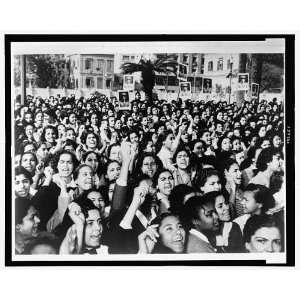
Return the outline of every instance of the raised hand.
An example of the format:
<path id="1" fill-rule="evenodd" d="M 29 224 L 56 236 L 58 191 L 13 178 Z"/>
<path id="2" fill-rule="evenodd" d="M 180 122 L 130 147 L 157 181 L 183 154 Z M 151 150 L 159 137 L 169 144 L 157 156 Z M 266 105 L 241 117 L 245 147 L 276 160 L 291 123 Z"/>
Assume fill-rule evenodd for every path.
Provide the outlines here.
<path id="1" fill-rule="evenodd" d="M 85 222 L 85 218 L 82 212 L 81 208 L 77 203 L 71 202 L 68 206 L 68 210 L 69 210 L 68 214 L 74 223 L 75 224 L 78 226 L 82 226 L 83 227 Z"/>
<path id="2" fill-rule="evenodd" d="M 132 157 L 131 152 L 131 144 L 129 142 L 123 141 L 121 144 L 121 149 L 120 149 L 122 160 L 123 162 L 127 161 L 128 162 L 130 161 Z"/>
<path id="3" fill-rule="evenodd" d="M 52 180 L 54 173 L 54 171 L 51 166 L 48 166 L 44 168 L 44 174 L 46 179 L 45 182 L 47 182 L 49 184 Z"/>
<path id="4" fill-rule="evenodd" d="M 59 254 L 72 254 L 75 252 L 77 244 L 77 231 L 76 226 L 74 223 L 68 230 L 64 239 L 61 245 L 60 246 Z"/>
<path id="5" fill-rule="evenodd" d="M 149 226 L 144 232 L 143 232 L 138 236 L 139 250 L 139 252 L 137 253 L 144 254 L 150 254 L 153 250 L 154 247 L 157 242 L 159 235 L 157 231 L 158 224 L 157 224 Z"/>

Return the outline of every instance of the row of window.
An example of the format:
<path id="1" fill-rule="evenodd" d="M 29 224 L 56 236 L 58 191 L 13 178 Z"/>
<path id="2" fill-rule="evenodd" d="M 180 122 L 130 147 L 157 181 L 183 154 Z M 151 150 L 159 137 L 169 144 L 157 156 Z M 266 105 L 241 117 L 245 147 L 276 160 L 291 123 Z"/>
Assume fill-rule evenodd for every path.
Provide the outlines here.
<path id="1" fill-rule="evenodd" d="M 97 63 L 96 64 L 94 67 L 95 70 L 99 72 L 103 73 L 105 69 L 105 60 L 101 59 L 98 59 L 95 61 L 92 59 L 89 58 L 85 60 L 85 70 L 92 70 L 93 68 L 93 62 Z M 111 73 L 113 73 L 113 61 L 109 60 L 107 60 L 106 63 L 106 72 Z"/>
<path id="2" fill-rule="evenodd" d="M 96 79 L 96 83 L 95 81 L 93 77 L 86 77 L 85 82 L 85 86 L 88 88 L 94 88 L 94 87 L 98 89 L 110 89 L 111 87 L 112 79 L 106 79 L 105 82 L 105 86 L 103 86 L 103 78 L 101 77 L 97 77 Z M 96 84 L 96 87 L 95 85 Z"/>
<path id="3" fill-rule="evenodd" d="M 219 58 L 217 62 L 217 71 L 223 71 L 223 58 Z M 208 64 L 208 71 L 214 71 L 214 66 L 213 61 L 209 61 Z M 232 61 L 233 60 L 229 59 L 227 61 L 227 70 L 230 70 L 231 69 Z"/>

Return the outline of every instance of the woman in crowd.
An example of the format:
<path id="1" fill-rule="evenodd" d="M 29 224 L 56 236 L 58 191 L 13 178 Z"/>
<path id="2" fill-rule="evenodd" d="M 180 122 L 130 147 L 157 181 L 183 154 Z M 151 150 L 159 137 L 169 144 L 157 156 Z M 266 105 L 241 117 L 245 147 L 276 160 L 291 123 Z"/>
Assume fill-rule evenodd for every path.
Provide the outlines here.
<path id="1" fill-rule="evenodd" d="M 280 201 L 282 197 L 283 156 L 282 149 L 283 124 L 282 105 L 270 106 L 251 101 L 240 108 L 234 103 L 229 105 L 224 102 L 200 101 L 172 101 L 168 103 L 159 97 L 154 97 L 152 102 L 135 101 L 129 111 L 119 111 L 110 103 L 115 99 L 100 95 L 93 95 L 89 98 L 59 97 L 29 99 L 25 106 L 16 106 L 15 130 L 18 141 L 15 152 L 19 168 L 25 168 L 21 173 L 17 171 L 15 200 L 23 200 L 26 205 L 30 202 L 35 209 L 30 226 L 39 232 L 47 230 L 59 238 L 56 245 L 49 239 L 31 235 L 26 252 L 33 254 L 42 253 L 75 254 L 94 253 L 186 253 L 243 252 L 245 246 L 250 253 L 255 247 L 252 233 L 247 236 L 245 245 L 241 242 L 242 230 L 249 218 L 271 214 L 281 219 L 283 215 L 274 209 L 274 198 L 276 194 L 276 204 L 284 213 L 284 202 Z M 18 237 L 26 231 L 27 218 L 18 220 Z M 20 254 L 26 249 L 21 247 Z M 64 218 L 70 219 L 66 224 Z"/>

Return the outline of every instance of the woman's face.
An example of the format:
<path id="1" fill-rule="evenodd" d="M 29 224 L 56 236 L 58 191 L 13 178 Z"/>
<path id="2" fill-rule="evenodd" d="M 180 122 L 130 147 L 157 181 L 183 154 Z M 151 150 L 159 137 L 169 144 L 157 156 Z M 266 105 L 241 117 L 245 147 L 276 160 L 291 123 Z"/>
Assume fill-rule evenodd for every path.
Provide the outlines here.
<path id="1" fill-rule="evenodd" d="M 98 162 L 97 155 L 95 153 L 92 153 L 88 154 L 84 163 L 90 166 L 93 170 L 95 172 L 97 171 L 99 164 L 99 160 Z"/>
<path id="2" fill-rule="evenodd" d="M 90 189 L 93 187 L 94 177 L 94 173 L 91 167 L 89 166 L 83 166 L 79 171 L 78 176 L 76 180 L 76 184 L 78 185 L 79 189 L 85 191 Z"/>
<path id="3" fill-rule="evenodd" d="M 29 172 L 32 173 L 35 171 L 36 165 L 36 161 L 33 154 L 31 153 L 25 153 L 22 158 L 21 165 L 22 166 Z"/>
<path id="4" fill-rule="evenodd" d="M 160 236 L 160 239 L 163 245 L 168 248 L 177 253 L 182 253 L 184 250 L 185 240 L 186 234 L 184 229 L 181 223 L 177 217 L 173 216 L 168 216 L 162 220 L 161 224 L 158 231 Z"/>
<path id="5" fill-rule="evenodd" d="M 21 197 L 23 198 L 28 196 L 29 195 L 30 187 L 30 180 L 27 178 L 22 174 L 15 176 L 15 193 L 17 197 Z"/>
<path id="6" fill-rule="evenodd" d="M 224 138 L 222 141 L 221 145 L 221 149 L 224 151 L 230 151 L 232 146 L 231 147 L 231 142 L 229 138 Z"/>
<path id="7" fill-rule="evenodd" d="M 250 145 L 252 147 L 256 146 L 258 139 L 258 137 L 257 136 L 253 136 L 251 140 Z"/>
<path id="8" fill-rule="evenodd" d="M 227 180 L 233 180 L 236 185 L 240 185 L 241 183 L 242 178 L 241 173 L 239 167 L 240 166 L 236 163 L 235 163 L 230 166 L 228 172 L 226 169 L 225 171 L 225 175 Z"/>
<path id="9" fill-rule="evenodd" d="M 235 151 L 241 151 L 242 149 L 241 143 L 239 139 L 235 139 L 232 144 L 232 149 Z"/>
<path id="10" fill-rule="evenodd" d="M 265 252 L 281 252 L 282 247 L 281 236 L 279 229 L 276 227 L 263 227 L 259 229 L 251 236 L 250 242 L 245 244 L 246 249 L 250 252 L 260 253 Z"/>
<path id="11" fill-rule="evenodd" d="M 231 220 L 229 206 L 228 202 L 226 202 L 224 196 L 222 195 L 220 195 L 216 197 L 215 202 L 215 208 L 219 218 L 219 220 L 226 222 L 230 221 Z"/>
<path id="12" fill-rule="evenodd" d="M 168 135 L 163 143 L 166 148 L 170 150 L 172 149 L 172 146 L 175 138 L 173 134 L 168 134 Z"/>
<path id="13" fill-rule="evenodd" d="M 188 143 L 189 139 L 188 141 L 188 132 L 186 131 L 184 131 L 181 136 L 181 140 L 185 143 Z"/>
<path id="14" fill-rule="evenodd" d="M 178 152 L 178 153 L 176 157 L 176 162 L 177 166 L 179 169 L 183 169 L 184 170 L 188 168 L 189 164 L 189 157 L 186 151 L 182 151 Z"/>
<path id="15" fill-rule="evenodd" d="M 255 214 L 261 209 L 262 205 L 255 200 L 253 191 L 245 191 L 243 195 L 242 203 L 243 209 L 245 214 Z"/>
<path id="16" fill-rule="evenodd" d="M 48 155 L 48 150 L 46 144 L 41 144 L 39 148 L 37 150 L 37 154 L 41 159 L 45 159 Z"/>
<path id="17" fill-rule="evenodd" d="M 267 139 L 263 140 L 263 141 L 261 145 L 261 148 L 264 149 L 269 148 L 271 145 L 270 141 Z"/>
<path id="18" fill-rule="evenodd" d="M 153 144 L 155 145 L 157 143 L 158 137 L 156 133 L 153 133 L 152 138 Z"/>
<path id="19" fill-rule="evenodd" d="M 74 167 L 74 166 L 71 155 L 67 153 L 64 153 L 60 155 L 59 160 L 57 165 L 58 173 L 60 177 L 70 177 L 73 171 Z"/>
<path id="20" fill-rule="evenodd" d="M 36 237 L 38 234 L 38 224 L 40 223 L 40 219 L 39 219 L 37 210 L 32 206 L 31 205 L 27 212 L 26 216 L 23 217 L 22 224 L 18 224 L 18 231 L 23 235 L 27 237 Z"/>
<path id="21" fill-rule="evenodd" d="M 74 130 L 69 129 L 68 131 L 67 129 L 66 138 L 74 141 L 76 140 L 76 136 Z"/>
<path id="22" fill-rule="evenodd" d="M 72 113 L 69 117 L 69 120 L 70 124 L 74 125 L 76 122 L 76 115 Z"/>
<path id="23" fill-rule="evenodd" d="M 202 157 L 204 154 L 205 150 L 203 142 L 200 141 L 200 142 L 195 143 L 193 151 L 198 157 Z"/>
<path id="24" fill-rule="evenodd" d="M 258 134 L 260 138 L 261 138 L 265 137 L 266 133 L 266 127 L 264 126 L 262 126 L 259 131 Z"/>
<path id="25" fill-rule="evenodd" d="M 119 119 L 118 118 L 115 122 L 115 127 L 114 125 L 115 129 L 119 130 L 121 127 L 121 120 Z"/>
<path id="26" fill-rule="evenodd" d="M 205 194 L 212 191 L 221 191 L 221 185 L 220 181 L 219 176 L 215 175 L 211 175 L 213 176 L 208 177 L 204 185 L 201 187 L 200 188 L 204 194 Z"/>
<path id="27" fill-rule="evenodd" d="M 45 132 L 45 140 L 50 143 L 56 142 L 55 141 L 56 137 L 54 130 L 51 128 L 47 128 Z"/>
<path id="28" fill-rule="evenodd" d="M 142 164 L 142 168 L 141 169 L 142 173 L 148 175 L 152 179 L 157 170 L 157 166 L 156 162 L 154 158 L 150 156 L 146 156 L 148 157 L 145 157 Z"/>
<path id="29" fill-rule="evenodd" d="M 203 134 L 201 139 L 207 144 L 205 145 L 211 145 L 211 137 L 210 132 L 206 132 L 204 133 Z"/>
<path id="30" fill-rule="evenodd" d="M 33 136 L 33 126 L 31 125 L 27 125 L 25 131 L 25 133 L 28 138 L 32 138 Z"/>
<path id="31" fill-rule="evenodd" d="M 97 140 L 95 135 L 91 133 L 92 134 L 88 134 L 86 140 L 86 146 L 91 149 L 95 149 L 97 146 Z"/>
<path id="32" fill-rule="evenodd" d="M 109 164 L 107 169 L 107 173 L 106 175 L 109 182 L 114 181 L 119 178 L 121 168 L 119 163 L 115 162 L 113 162 Z"/>
<path id="33" fill-rule="evenodd" d="M 112 160 L 118 160 L 116 161 L 121 162 L 121 154 L 120 150 L 121 148 L 118 144 L 117 146 L 113 146 L 111 149 L 109 159 Z"/>
<path id="34" fill-rule="evenodd" d="M 43 122 L 43 113 L 37 113 L 35 117 L 35 121 L 39 123 L 39 122 Z"/>
<path id="35" fill-rule="evenodd" d="M 98 118 L 96 114 L 93 114 L 91 117 L 91 123 L 92 125 L 96 125 L 98 122 Z"/>
<path id="36" fill-rule="evenodd" d="M 58 125 L 57 128 L 59 136 L 59 137 L 63 137 L 65 135 L 66 131 L 66 130 L 65 126 L 61 124 L 62 125 Z"/>
<path id="37" fill-rule="evenodd" d="M 276 148 L 280 147 L 282 142 L 280 137 L 277 135 L 275 135 L 273 139 L 273 146 Z"/>
<path id="38" fill-rule="evenodd" d="M 161 173 L 158 178 L 157 188 L 161 194 L 162 193 L 164 195 L 169 196 L 174 186 L 174 179 L 171 173 L 167 171 Z"/>

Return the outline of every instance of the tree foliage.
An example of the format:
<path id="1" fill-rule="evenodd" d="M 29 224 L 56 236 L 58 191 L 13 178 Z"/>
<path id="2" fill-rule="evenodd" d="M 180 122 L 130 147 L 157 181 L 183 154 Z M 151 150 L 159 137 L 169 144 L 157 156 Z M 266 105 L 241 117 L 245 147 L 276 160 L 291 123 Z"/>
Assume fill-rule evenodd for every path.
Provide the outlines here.
<path id="1" fill-rule="evenodd" d="M 141 76 L 142 78 L 141 82 L 143 86 L 145 93 L 148 97 L 151 102 L 152 100 L 152 93 L 155 83 L 155 77 L 157 74 L 161 74 L 174 73 L 175 75 L 177 65 L 178 65 L 175 55 L 161 55 L 153 61 L 149 59 L 141 58 L 139 63 L 133 63 L 129 62 L 122 64 L 121 68 L 124 74 L 132 74 L 137 72 L 141 72 Z"/>

